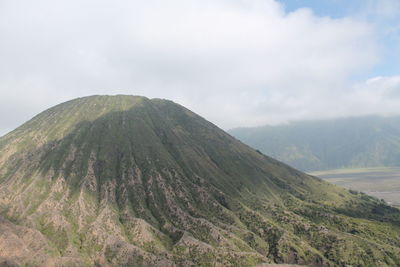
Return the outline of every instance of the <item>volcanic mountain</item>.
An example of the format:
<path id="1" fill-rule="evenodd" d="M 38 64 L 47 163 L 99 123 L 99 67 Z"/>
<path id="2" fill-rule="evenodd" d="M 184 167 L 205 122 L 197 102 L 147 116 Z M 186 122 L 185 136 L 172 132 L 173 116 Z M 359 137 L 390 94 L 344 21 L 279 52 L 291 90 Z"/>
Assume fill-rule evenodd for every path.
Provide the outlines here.
<path id="1" fill-rule="evenodd" d="M 394 266 L 400 264 L 400 212 L 381 201 L 358 192 L 351 192 L 305 174 L 248 147 L 209 122 L 185 108 L 170 101 L 133 96 L 92 96 L 69 101 L 45 111 L 12 132 L 0 138 L 0 265 L 81 266 L 253 266 L 263 263 L 288 263 L 312 266 Z"/>

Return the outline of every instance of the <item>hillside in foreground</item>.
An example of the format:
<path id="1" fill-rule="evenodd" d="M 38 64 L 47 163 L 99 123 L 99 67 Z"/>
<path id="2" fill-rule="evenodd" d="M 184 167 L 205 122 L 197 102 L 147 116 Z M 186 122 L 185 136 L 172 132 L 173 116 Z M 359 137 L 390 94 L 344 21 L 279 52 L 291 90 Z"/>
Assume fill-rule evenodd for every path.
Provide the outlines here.
<path id="1" fill-rule="evenodd" d="M 347 168 L 388 167 L 400 167 L 400 117 L 389 117 L 368 116 L 360 117 L 327 120 L 301 121 L 294 122 L 284 125 L 249 128 L 238 128 L 228 132 L 243 142 L 266 154 L 301 170 L 306 171 L 329 170 Z"/>
<path id="2" fill-rule="evenodd" d="M 43 112 L 12 132 L 0 138 L 0 264 L 52 266 L 252 266 L 262 263 L 287 263 L 314 266 L 394 266 L 400 262 L 400 211 L 364 194 L 353 193 L 291 168 L 250 148 L 185 108 L 170 101 L 131 96 L 93 96 L 66 102 Z"/>

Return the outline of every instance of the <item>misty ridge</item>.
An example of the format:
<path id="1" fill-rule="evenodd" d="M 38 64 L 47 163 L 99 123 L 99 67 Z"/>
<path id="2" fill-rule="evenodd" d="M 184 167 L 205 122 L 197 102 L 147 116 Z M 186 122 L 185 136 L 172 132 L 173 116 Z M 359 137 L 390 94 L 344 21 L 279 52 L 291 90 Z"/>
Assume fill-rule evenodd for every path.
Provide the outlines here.
<path id="1" fill-rule="evenodd" d="M 400 266 L 400 0 L 311 1 L 301 0 L 152 0 L 22 1 L 1 0 L 0 8 L 0 266 L 46 266 L 221 267 L 327 267 Z"/>
<path id="2" fill-rule="evenodd" d="M 396 167 L 400 167 L 400 117 L 363 116 L 346 118 L 321 120 L 297 121 L 282 125 L 257 127 L 253 128 L 239 128 L 227 131 L 239 139 L 262 152 L 280 160 L 303 171 L 316 171 L 346 168 Z"/>

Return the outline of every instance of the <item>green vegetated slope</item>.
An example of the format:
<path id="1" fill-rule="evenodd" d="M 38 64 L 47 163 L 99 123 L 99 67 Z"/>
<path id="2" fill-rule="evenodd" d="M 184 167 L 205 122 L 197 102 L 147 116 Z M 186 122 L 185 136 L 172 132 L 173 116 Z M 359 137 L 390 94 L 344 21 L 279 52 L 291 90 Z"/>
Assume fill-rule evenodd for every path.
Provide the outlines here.
<path id="1" fill-rule="evenodd" d="M 293 122 L 286 125 L 270 126 L 251 128 L 240 128 L 231 130 L 228 132 L 245 143 L 261 151 L 266 154 L 304 171 L 327 170 L 342 168 L 391 166 L 400 166 L 400 117 L 389 117 L 367 116 L 341 119 Z"/>
<path id="2" fill-rule="evenodd" d="M 360 193 L 353 193 L 291 168 L 250 148 L 192 112 L 170 101 L 131 96 L 93 96 L 70 101 L 43 112 L 19 128 L 0 139 L 0 263 L 24 265 L 73 266 L 95 265 L 106 266 L 255 266 L 261 263 L 286 263 L 313 266 L 394 266 L 400 263 L 400 211 L 378 200 Z"/>

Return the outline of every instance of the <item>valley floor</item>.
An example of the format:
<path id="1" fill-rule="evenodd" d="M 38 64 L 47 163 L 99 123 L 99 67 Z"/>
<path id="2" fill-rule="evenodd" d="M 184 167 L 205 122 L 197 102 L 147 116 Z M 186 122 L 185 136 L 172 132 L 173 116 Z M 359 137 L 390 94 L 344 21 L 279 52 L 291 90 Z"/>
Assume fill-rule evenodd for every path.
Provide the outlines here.
<path id="1" fill-rule="evenodd" d="M 378 198 L 383 199 L 390 204 L 396 206 L 400 206 L 400 168 L 396 167 L 382 167 L 380 168 L 348 169 L 343 169 L 324 171 L 313 172 L 309 174 L 319 177 L 334 184 L 350 189 L 360 191 Z"/>

